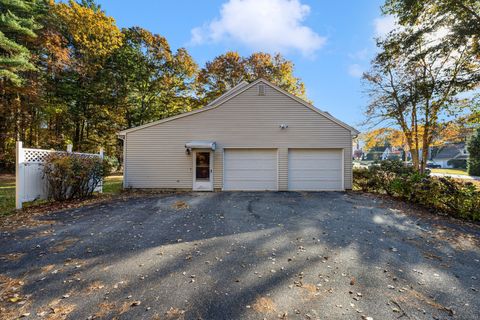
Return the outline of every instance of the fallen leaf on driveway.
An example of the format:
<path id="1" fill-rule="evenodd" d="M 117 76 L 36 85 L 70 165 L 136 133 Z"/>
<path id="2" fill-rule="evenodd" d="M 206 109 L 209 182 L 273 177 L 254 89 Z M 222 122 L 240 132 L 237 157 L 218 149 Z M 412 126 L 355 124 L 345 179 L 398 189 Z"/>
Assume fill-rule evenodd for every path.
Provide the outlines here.
<path id="1" fill-rule="evenodd" d="M 185 311 L 185 310 L 180 309 L 172 307 L 170 307 L 170 308 L 165 314 L 167 318 L 165 319 L 173 320 L 173 319 L 177 320 L 184 319 Z"/>
<path id="2" fill-rule="evenodd" d="M 11 253 L 3 255 L 0 255 L 0 260 L 15 261 L 16 261 L 22 258 L 25 254 L 20 252 L 18 253 Z"/>
<path id="3" fill-rule="evenodd" d="M 105 288 L 105 286 L 102 282 L 98 281 L 93 281 L 89 286 L 85 288 L 86 293 L 90 293 L 94 291 L 100 290 L 104 288 Z"/>
<path id="4" fill-rule="evenodd" d="M 273 301 L 269 298 L 265 297 L 258 297 L 253 305 L 253 309 L 258 312 L 263 313 L 270 313 L 275 312 L 276 308 L 276 306 Z"/>
<path id="5" fill-rule="evenodd" d="M 172 203 L 172 208 L 177 209 L 175 210 L 188 209 L 189 207 L 189 206 L 186 202 L 182 201 L 178 200 L 180 201 L 176 201 L 173 205 Z"/>
<path id="6" fill-rule="evenodd" d="M 46 265 L 41 268 L 41 273 L 47 273 L 51 271 L 55 268 L 55 265 L 51 264 L 50 265 Z"/>
<path id="7" fill-rule="evenodd" d="M 111 311 L 115 309 L 115 305 L 114 303 L 110 303 L 104 302 L 100 304 L 99 305 L 99 311 L 98 311 L 94 314 L 94 318 L 103 318 L 108 315 Z"/>
<path id="8" fill-rule="evenodd" d="M 49 252 L 58 253 L 65 251 L 66 249 L 74 244 L 80 240 L 77 238 L 67 238 L 60 242 L 59 242 L 49 250 L 51 251 Z"/>
<path id="9" fill-rule="evenodd" d="M 23 280 L 11 278 L 4 275 L 0 274 L 0 318 L 4 319 L 14 319 L 19 317 L 23 313 L 24 313 L 29 304 L 25 297 L 21 296 L 21 290 L 24 285 L 24 281 Z"/>
<path id="10" fill-rule="evenodd" d="M 37 315 L 45 315 L 47 320 L 62 320 L 67 319 L 70 313 L 76 309 L 76 305 L 64 303 L 62 300 L 56 299 L 51 302 L 47 305 L 42 307 L 37 310 Z"/>

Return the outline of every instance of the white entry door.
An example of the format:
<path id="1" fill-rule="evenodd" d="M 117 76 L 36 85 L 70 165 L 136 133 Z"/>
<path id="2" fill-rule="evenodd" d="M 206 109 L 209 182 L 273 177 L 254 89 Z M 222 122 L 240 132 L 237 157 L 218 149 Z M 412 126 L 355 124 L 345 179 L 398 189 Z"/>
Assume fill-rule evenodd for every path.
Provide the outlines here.
<path id="1" fill-rule="evenodd" d="M 212 152 L 208 151 L 193 151 L 193 166 L 194 170 L 193 175 L 193 190 L 202 191 L 209 191 L 213 190 L 213 159 Z"/>
<path id="2" fill-rule="evenodd" d="M 277 190 L 277 149 L 225 149 L 224 154 L 224 184 L 223 189 L 227 190 L 252 191 Z"/>
<path id="3" fill-rule="evenodd" d="M 288 189 L 296 191 L 314 191 L 337 190 L 343 190 L 343 151 L 340 149 L 290 149 L 288 156 Z"/>

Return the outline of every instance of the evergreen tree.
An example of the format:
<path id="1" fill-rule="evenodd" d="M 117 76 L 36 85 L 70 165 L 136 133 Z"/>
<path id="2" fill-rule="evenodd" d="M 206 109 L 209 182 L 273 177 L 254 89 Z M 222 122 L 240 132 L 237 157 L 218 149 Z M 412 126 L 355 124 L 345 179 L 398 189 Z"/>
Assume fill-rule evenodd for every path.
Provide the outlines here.
<path id="1" fill-rule="evenodd" d="M 40 27 L 35 18 L 44 2 L 32 0 L 0 0 L 0 81 L 9 81 L 16 85 L 22 84 L 22 72 L 35 70 L 35 66 L 31 61 L 31 56 L 26 44 L 36 37 L 35 31 L 39 29 Z"/>
<path id="2" fill-rule="evenodd" d="M 467 146 L 467 149 L 469 153 L 468 166 L 468 173 L 471 175 L 476 176 L 480 176 L 480 128 L 478 128 L 476 132 L 470 139 Z"/>

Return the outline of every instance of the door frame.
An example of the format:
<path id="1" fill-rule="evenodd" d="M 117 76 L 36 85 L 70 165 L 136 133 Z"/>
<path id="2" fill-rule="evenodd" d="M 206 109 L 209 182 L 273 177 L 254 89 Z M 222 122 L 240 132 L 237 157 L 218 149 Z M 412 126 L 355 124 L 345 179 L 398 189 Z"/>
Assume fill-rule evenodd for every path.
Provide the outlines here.
<path id="1" fill-rule="evenodd" d="M 192 153 L 192 190 L 195 191 L 213 191 L 213 170 L 214 166 L 213 165 L 213 161 L 214 159 L 212 150 L 207 150 L 199 149 L 197 150 L 193 150 Z M 204 153 L 208 152 L 209 154 L 209 178 L 210 178 L 208 182 L 206 181 L 197 182 L 196 179 L 196 160 L 197 152 L 201 152 Z"/>

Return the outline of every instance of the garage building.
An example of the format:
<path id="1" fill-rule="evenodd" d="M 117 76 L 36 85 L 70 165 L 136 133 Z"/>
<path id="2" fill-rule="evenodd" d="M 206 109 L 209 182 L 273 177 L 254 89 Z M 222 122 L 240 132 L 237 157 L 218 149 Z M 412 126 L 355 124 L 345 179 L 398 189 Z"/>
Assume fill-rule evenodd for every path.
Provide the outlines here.
<path id="1" fill-rule="evenodd" d="M 244 81 L 203 108 L 120 132 L 119 136 L 124 142 L 124 188 L 146 188 L 209 191 L 217 190 L 232 191 L 338 191 L 352 188 L 352 139 L 360 132 L 327 113 L 292 95 L 262 78 L 249 84 Z"/>

